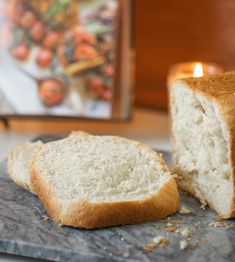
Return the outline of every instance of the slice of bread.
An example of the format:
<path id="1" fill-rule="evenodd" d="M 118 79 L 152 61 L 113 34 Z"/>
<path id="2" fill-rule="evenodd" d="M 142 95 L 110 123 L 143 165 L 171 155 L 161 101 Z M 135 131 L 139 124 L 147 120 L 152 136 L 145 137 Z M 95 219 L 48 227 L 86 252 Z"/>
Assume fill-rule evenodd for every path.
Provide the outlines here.
<path id="1" fill-rule="evenodd" d="M 235 217 L 235 196 L 234 192 L 235 160 L 235 71 L 222 74 L 207 76 L 200 78 L 191 78 L 176 80 L 170 88 L 170 100 L 172 121 L 173 147 L 173 158 L 175 169 L 174 171 L 179 174 L 179 178 L 178 182 L 180 187 L 200 199 L 203 204 L 209 204 L 209 206 L 218 212 L 220 218 L 226 218 Z"/>
<path id="2" fill-rule="evenodd" d="M 19 145 L 10 152 L 8 156 L 8 174 L 16 184 L 25 189 L 30 191 L 30 192 L 35 194 L 35 193 L 32 187 L 30 179 L 30 168 L 32 160 L 32 158 L 34 154 L 43 144 L 40 140 L 36 142 L 28 143 L 20 145 Z"/>
<path id="3" fill-rule="evenodd" d="M 134 141 L 123 138 L 110 136 L 97 136 L 87 135 L 82 138 L 76 136 L 72 136 L 62 140 L 44 145 L 34 156 L 31 173 L 31 179 L 34 189 L 40 198 L 47 211 L 56 223 L 75 227 L 90 228 L 98 228 L 111 226 L 144 222 L 164 218 L 177 210 L 179 200 L 179 196 L 176 183 L 164 162 L 160 156 L 147 146 Z"/>
<path id="4" fill-rule="evenodd" d="M 32 186 L 30 178 L 30 169 L 33 156 L 35 153 L 43 144 L 40 140 L 36 142 L 27 142 L 29 143 L 19 145 L 12 150 L 8 155 L 8 174 L 16 184 L 34 194 L 36 194 L 33 189 Z M 88 133 L 81 131 L 72 131 L 69 136 L 72 137 L 82 137 L 88 135 Z"/>

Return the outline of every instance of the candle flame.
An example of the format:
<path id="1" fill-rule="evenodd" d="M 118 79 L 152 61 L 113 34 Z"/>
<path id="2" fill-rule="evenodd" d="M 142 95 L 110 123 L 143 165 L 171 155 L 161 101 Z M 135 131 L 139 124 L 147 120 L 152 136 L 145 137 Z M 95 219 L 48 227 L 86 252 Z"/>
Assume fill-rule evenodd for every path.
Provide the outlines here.
<path id="1" fill-rule="evenodd" d="M 199 77 L 203 76 L 204 72 L 203 74 L 203 67 L 201 63 L 197 63 L 194 68 L 193 77 Z"/>

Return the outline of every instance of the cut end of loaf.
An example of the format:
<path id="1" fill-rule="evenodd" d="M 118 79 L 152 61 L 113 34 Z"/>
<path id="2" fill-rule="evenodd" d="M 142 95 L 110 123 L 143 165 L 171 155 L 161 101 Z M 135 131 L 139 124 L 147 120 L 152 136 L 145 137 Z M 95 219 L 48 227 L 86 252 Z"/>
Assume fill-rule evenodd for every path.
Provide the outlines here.
<path id="1" fill-rule="evenodd" d="M 36 191 L 44 204 L 48 212 L 56 222 L 66 225 L 89 228 L 101 227 L 124 224 L 138 223 L 163 218 L 177 210 L 179 198 L 176 184 L 164 162 L 155 152 L 148 147 L 137 142 L 118 137 L 104 136 L 94 136 L 88 135 L 81 139 L 72 137 L 45 145 L 34 159 L 32 174 L 32 181 Z"/>
<path id="2" fill-rule="evenodd" d="M 206 203 L 218 212 L 221 217 L 227 218 L 231 217 L 234 191 L 233 180 L 233 175 L 231 159 L 231 140 L 228 126 L 225 118 L 222 112 L 221 107 L 217 100 L 212 98 L 210 93 L 212 88 L 211 85 L 209 95 L 205 95 L 199 87 L 200 92 L 197 92 L 197 85 L 196 80 L 179 80 L 174 83 L 171 89 L 171 100 L 172 128 L 174 152 L 173 155 L 175 170 L 179 175 L 178 183 L 180 187 L 199 198 L 204 204 Z M 191 81 L 194 81 L 192 89 L 191 87 Z"/>
<path id="3" fill-rule="evenodd" d="M 30 168 L 32 160 L 34 153 L 44 144 L 40 141 L 30 143 L 23 144 L 18 146 L 9 153 L 8 160 L 8 173 L 9 175 L 16 184 L 25 189 L 30 191 L 30 192 L 35 194 L 34 190 L 33 190 L 30 178 Z"/>

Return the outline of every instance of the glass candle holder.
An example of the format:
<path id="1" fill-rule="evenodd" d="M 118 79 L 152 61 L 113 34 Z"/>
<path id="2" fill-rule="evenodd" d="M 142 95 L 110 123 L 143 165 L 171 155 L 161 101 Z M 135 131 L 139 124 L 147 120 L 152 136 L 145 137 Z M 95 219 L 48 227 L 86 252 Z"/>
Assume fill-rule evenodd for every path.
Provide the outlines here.
<path id="1" fill-rule="evenodd" d="M 174 80 L 181 78 L 192 77 L 200 77 L 207 74 L 212 74 L 219 73 L 223 72 L 223 71 L 222 67 L 214 63 L 199 62 L 195 61 L 193 62 L 184 62 L 175 64 L 170 67 L 167 78 L 167 85 L 170 86 Z"/>

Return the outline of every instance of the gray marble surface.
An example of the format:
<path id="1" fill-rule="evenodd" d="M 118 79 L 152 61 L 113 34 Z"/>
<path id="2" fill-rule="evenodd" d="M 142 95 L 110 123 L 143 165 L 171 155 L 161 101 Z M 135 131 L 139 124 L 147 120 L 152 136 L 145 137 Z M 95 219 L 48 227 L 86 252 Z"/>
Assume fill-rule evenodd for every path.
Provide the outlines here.
<path id="1" fill-rule="evenodd" d="M 188 215 L 182 215 L 178 213 L 165 220 L 142 224 L 116 227 L 106 229 L 92 230 L 75 229 L 68 227 L 59 227 L 52 222 L 47 216 L 42 205 L 39 201 L 37 197 L 15 185 L 7 176 L 6 171 L 6 161 L 0 162 L 0 253 L 4 253 L 55 261 L 97 261 L 101 262 L 112 261 L 118 262 L 123 261 L 133 262 L 140 261 L 213 261 L 230 261 L 235 260 L 235 225 L 234 221 L 226 221 L 227 228 L 221 227 L 215 227 L 208 224 L 216 222 L 216 214 L 209 209 L 203 210 L 198 202 L 190 197 L 181 194 L 181 204 L 191 209 L 192 213 Z M 149 252 L 143 249 L 145 244 L 153 242 L 153 238 L 162 235 L 169 240 L 169 244 L 165 247 L 158 247 Z M 179 233 L 187 227 L 192 233 L 192 238 L 189 239 Z M 180 241 L 186 239 L 188 246 L 185 250 L 180 250 Z M 180 232 L 167 232 L 166 227 L 169 222 L 168 227 L 172 227 Z"/>

